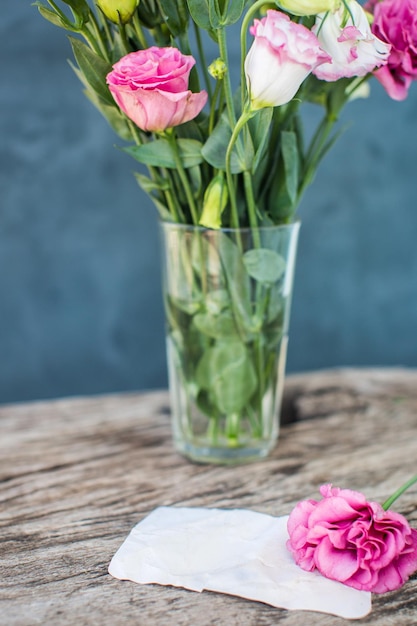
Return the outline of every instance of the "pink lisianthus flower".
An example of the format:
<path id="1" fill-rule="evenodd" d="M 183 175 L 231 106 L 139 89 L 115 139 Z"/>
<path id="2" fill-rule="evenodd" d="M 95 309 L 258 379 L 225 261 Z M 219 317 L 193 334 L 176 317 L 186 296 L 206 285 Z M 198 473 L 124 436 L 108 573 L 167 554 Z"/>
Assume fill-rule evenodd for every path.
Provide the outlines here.
<path id="1" fill-rule="evenodd" d="M 320 64 L 330 60 L 329 55 L 322 50 L 316 37 L 311 31 L 302 25 L 294 22 L 285 14 L 275 10 L 268 10 L 265 18 L 255 21 L 249 32 L 256 37 L 245 59 L 245 70 L 248 90 L 250 97 L 252 110 L 283 105 L 292 99 L 307 76 Z"/>
<path id="2" fill-rule="evenodd" d="M 131 53 L 123 57 L 113 66 L 113 70 L 107 75 L 107 83 L 114 99 L 122 111 L 140 128 L 145 131 L 161 132 L 167 129 L 184 123 L 196 117 L 203 108 L 207 100 L 207 92 L 192 93 L 188 88 L 189 74 L 195 63 L 194 57 L 188 55 L 184 55 L 176 48 L 164 48 L 152 47 L 147 49 Z"/>
<path id="3" fill-rule="evenodd" d="M 390 510 L 385 511 L 379 503 L 368 502 L 362 493 L 324 485 L 319 489 L 323 499 L 319 501 L 309 500 L 300 502 L 289 516 L 288 525 L 289 539 L 286 546 L 292 553 L 297 564 L 303 569 L 309 571 L 317 570 L 326 577 L 343 583 L 356 589 L 381 593 L 394 590 L 402 586 L 417 568 L 417 530 L 411 528 L 403 516 Z"/>
<path id="4" fill-rule="evenodd" d="M 364 7 L 375 15 L 371 31 L 380 39 L 390 44 L 392 48 L 386 65 L 375 71 L 374 75 L 384 87 L 390 97 L 396 100 L 403 100 L 407 97 L 409 88 L 412 81 L 417 79 L 417 6 L 415 0 L 383 0 L 378 2 L 372 1 Z"/>
<path id="5" fill-rule="evenodd" d="M 331 62 L 323 64 L 313 71 L 317 78 L 330 82 L 335 81 L 341 78 L 360 77 L 364 76 L 387 62 L 391 46 L 377 38 L 372 32 L 365 12 L 356 0 L 347 0 L 348 11 L 343 3 L 339 9 L 332 13 L 324 13 L 317 15 L 315 24 L 312 29 L 317 36 L 321 46 L 331 57 Z"/>

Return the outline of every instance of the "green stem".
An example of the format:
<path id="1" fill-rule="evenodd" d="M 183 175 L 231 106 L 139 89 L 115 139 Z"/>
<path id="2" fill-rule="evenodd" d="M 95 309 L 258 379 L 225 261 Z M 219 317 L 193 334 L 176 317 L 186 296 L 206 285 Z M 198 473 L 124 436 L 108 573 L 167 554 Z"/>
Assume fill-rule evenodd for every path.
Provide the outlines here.
<path id="1" fill-rule="evenodd" d="M 176 199 L 175 195 L 172 191 L 172 185 L 170 185 L 170 189 L 164 191 L 165 196 L 170 213 L 173 215 L 175 222 L 180 223 L 184 223 L 185 219 L 178 202 Z M 166 175 L 168 178 L 168 174 L 166 171 Z"/>
<path id="2" fill-rule="evenodd" d="M 215 117 L 216 115 L 216 103 L 219 98 L 219 104 L 220 102 L 219 97 L 221 93 L 221 80 L 217 80 L 216 83 L 213 96 L 210 100 L 211 102 L 209 118 L 208 136 L 210 136 L 214 128 L 216 121 Z M 220 110 L 220 105 L 219 108 Z"/>
<path id="3" fill-rule="evenodd" d="M 133 24 L 134 31 L 138 40 L 139 44 L 141 45 L 142 49 L 145 49 L 149 47 L 149 46 L 142 28 L 137 12 L 135 12 L 133 16 L 132 24 Z"/>
<path id="4" fill-rule="evenodd" d="M 262 325 L 262 329 L 256 339 L 255 344 L 256 350 L 257 368 L 258 386 L 257 391 L 258 417 L 260 430 L 262 429 L 263 419 L 263 398 L 265 391 L 265 369 L 264 352 L 261 338 L 263 334 L 264 330 Z"/>
<path id="5" fill-rule="evenodd" d="M 193 194 L 190 184 L 179 153 L 178 147 L 174 133 L 169 131 L 164 134 L 168 140 L 172 150 L 174 158 L 176 169 L 185 193 L 190 210 L 194 225 L 198 225 L 199 217 Z"/>
<path id="6" fill-rule="evenodd" d="M 193 21 L 196 40 L 201 66 L 205 81 L 208 98 L 211 103 L 212 99 L 212 88 L 211 84 L 210 77 L 207 67 L 207 63 L 204 48 L 202 42 L 201 33 L 200 29 L 194 21 Z M 216 86 L 217 89 L 217 83 Z"/>
<path id="7" fill-rule="evenodd" d="M 383 503 L 382 507 L 384 510 L 388 510 L 395 501 L 410 487 L 414 484 L 417 483 L 417 475 L 416 475 L 410 479 L 402 486 L 389 498 Z"/>
<path id="8" fill-rule="evenodd" d="M 137 145 L 141 145 L 144 143 L 141 136 L 140 132 L 137 126 L 126 116 L 126 120 L 130 131 L 134 140 Z"/>
<path id="9" fill-rule="evenodd" d="M 309 146 L 306 157 L 306 163 L 302 178 L 302 182 L 298 191 L 297 204 L 299 203 L 305 190 L 310 183 L 313 175 L 320 161 L 323 148 L 337 119 L 335 116 L 326 114 L 326 115 L 321 122 Z"/>
<path id="10" fill-rule="evenodd" d="M 94 34 L 98 43 L 98 46 L 101 51 L 101 56 L 110 63 L 113 61 L 110 57 L 108 46 L 106 45 L 106 41 L 101 30 L 95 15 L 91 12 L 91 23 L 93 27 Z M 113 44 L 111 34 L 108 28 L 108 25 L 105 19 L 102 20 L 105 25 L 105 33 L 111 48 Z"/>
<path id="11" fill-rule="evenodd" d="M 233 99 L 233 95 L 230 78 L 229 69 L 225 74 L 222 81 L 223 88 L 228 115 L 231 128 L 235 127 L 236 121 L 236 117 Z M 226 38 L 225 28 L 220 28 L 218 31 L 218 40 L 221 59 L 227 68 L 229 68 L 228 54 Z"/>
<path id="12" fill-rule="evenodd" d="M 119 22 L 118 28 L 122 43 L 126 53 L 131 53 L 132 49 L 129 43 L 126 30 L 126 26 L 124 24 L 120 23 Z"/>
<path id="13" fill-rule="evenodd" d="M 229 445 L 230 447 L 234 447 L 238 445 L 239 440 L 240 426 L 240 417 L 238 413 L 231 413 L 226 416 L 225 428 L 225 432 L 228 439 Z"/>
<path id="14" fill-rule="evenodd" d="M 254 411 L 252 406 L 249 404 L 246 409 L 247 416 L 251 426 L 252 432 L 252 438 L 259 439 L 262 435 L 262 423 L 258 418 L 255 411 Z"/>
<path id="15" fill-rule="evenodd" d="M 257 210 L 253 191 L 252 176 L 251 172 L 245 170 L 243 173 L 246 199 L 248 208 L 249 221 L 250 225 L 253 230 L 253 234 L 254 242 L 255 247 L 260 247 L 260 238 L 258 230 Z"/>
<path id="16" fill-rule="evenodd" d="M 100 24 L 101 25 L 103 29 L 108 42 L 110 42 L 112 47 L 114 43 L 113 40 L 111 29 L 110 30 L 109 24 L 105 16 L 101 10 L 97 7 L 97 28 L 101 29 L 100 28 Z M 114 59 L 110 59 L 113 60 L 114 62 Z"/>
<path id="17" fill-rule="evenodd" d="M 172 192 L 172 183 L 169 189 L 164 191 L 164 195 L 170 212 L 173 216 L 175 222 L 184 223 L 185 219 L 178 202 L 175 196 Z M 127 120 L 133 139 L 137 145 L 143 145 L 144 142 L 138 128 L 128 117 Z M 161 180 L 161 176 L 157 169 L 152 166 L 148 166 L 148 171 L 153 181 L 159 182 Z M 165 179 L 169 178 L 169 172 L 166 171 L 162 173 Z"/>
<path id="18" fill-rule="evenodd" d="M 231 159 L 232 151 L 235 145 L 241 131 L 244 126 L 252 116 L 254 114 L 248 109 L 244 109 L 239 119 L 236 123 L 233 129 L 232 135 L 227 148 L 225 160 L 226 162 L 226 177 L 228 186 L 230 203 L 231 203 L 231 212 L 232 224 L 234 228 L 239 228 L 239 220 L 236 196 L 236 191 L 231 170 Z"/>

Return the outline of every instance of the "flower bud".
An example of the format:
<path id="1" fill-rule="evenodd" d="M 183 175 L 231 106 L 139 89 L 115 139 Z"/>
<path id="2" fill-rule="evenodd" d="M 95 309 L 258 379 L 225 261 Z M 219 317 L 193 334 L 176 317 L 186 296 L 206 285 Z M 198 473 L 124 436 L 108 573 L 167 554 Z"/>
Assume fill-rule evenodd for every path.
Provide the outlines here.
<path id="1" fill-rule="evenodd" d="M 316 15 L 316 14 L 329 11 L 333 12 L 340 8 L 341 0 L 279 0 L 277 3 L 280 8 L 293 15 L 300 16 L 305 16 Z"/>
<path id="2" fill-rule="evenodd" d="M 200 225 L 208 228 L 217 229 L 221 228 L 221 215 L 227 204 L 228 200 L 228 191 L 225 183 L 224 176 L 221 172 L 213 178 L 206 190 L 204 196 L 203 211 L 199 223 Z"/>
<path id="3" fill-rule="evenodd" d="M 214 79 L 218 80 L 222 80 L 224 77 L 227 71 L 227 67 L 223 60 L 220 58 L 218 58 L 212 62 L 208 68 L 209 73 Z"/>
<path id="4" fill-rule="evenodd" d="M 139 3 L 139 0 L 96 0 L 97 5 L 109 20 L 116 24 L 120 22 L 123 24 L 127 23 L 133 15 Z"/>

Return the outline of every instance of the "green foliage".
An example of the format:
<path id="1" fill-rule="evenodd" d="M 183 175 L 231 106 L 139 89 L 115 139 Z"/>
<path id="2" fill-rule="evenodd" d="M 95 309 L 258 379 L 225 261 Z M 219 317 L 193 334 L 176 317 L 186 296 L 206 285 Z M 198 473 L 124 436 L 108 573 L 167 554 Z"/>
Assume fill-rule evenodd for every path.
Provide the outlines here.
<path id="1" fill-rule="evenodd" d="M 172 230 L 167 247 L 165 302 L 169 346 L 188 400 L 207 416 L 209 440 L 216 445 L 220 437 L 231 446 L 243 445 L 248 432 L 253 439 L 266 437 L 265 406 L 274 404 L 277 391 L 278 360 L 282 358 L 287 328 L 288 287 L 285 245 L 270 245 L 268 227 L 293 222 L 298 203 L 319 164 L 338 136 L 332 129 L 355 84 L 356 78 L 327 83 L 309 75 L 291 101 L 281 106 L 260 108 L 264 98 L 254 99 L 246 84 L 252 79 L 244 62 L 251 24 L 269 8 L 280 8 L 276 3 L 250 0 L 142 0 L 128 3 L 128 10 L 122 13 L 115 0 L 99 5 L 91 0 L 39 0 L 34 2 L 43 18 L 68 32 L 75 64 L 71 64 L 87 96 L 121 138 L 130 144 L 121 148 L 143 166 L 135 176 L 140 187 L 152 199 L 162 222 L 179 222 L 180 226 Z M 132 76 L 118 76 L 120 109 L 107 85 L 107 76 L 116 62 L 130 53 L 154 47 L 168 48 L 169 62 L 151 74 L 154 60 L 141 54 Z M 167 106 L 166 126 L 172 123 L 172 111 L 176 120 L 194 118 L 175 127 L 165 127 L 159 132 L 147 132 L 153 114 L 146 91 L 158 90 Z M 304 144 L 300 110 L 305 101 L 321 107 L 324 114 L 308 144 Z M 241 59 L 239 76 L 230 76 L 229 47 L 240 41 Z M 173 73 L 170 69 L 173 56 L 171 48 L 178 49 L 184 56 Z M 296 16 L 294 20 L 311 29 L 316 18 Z M 200 111 L 205 95 L 189 95 L 206 90 L 208 104 Z M 143 129 L 136 126 L 132 119 L 147 119 Z M 184 228 L 184 224 L 201 225 L 196 231 Z M 142 110 L 138 118 L 129 107 Z M 165 111 L 158 109 L 158 125 Z M 122 101 L 128 89 L 128 103 Z M 218 71 L 213 71 L 213 58 Z"/>
<path id="2" fill-rule="evenodd" d="M 71 7 L 74 18 L 73 22 L 69 19 L 65 13 L 57 8 L 49 8 L 38 1 L 34 2 L 34 5 L 37 6 L 40 13 L 45 19 L 54 25 L 69 31 L 76 32 L 80 32 L 83 28 L 90 18 L 90 9 L 87 3 L 83 0 L 75 0 L 71 1 L 67 0 L 62 0 Z M 54 3 L 50 3 L 51 7 L 55 7 Z"/>
<path id="3" fill-rule="evenodd" d="M 185 0 L 159 0 L 159 3 L 164 20 L 171 33 L 174 37 L 184 33 L 187 31 L 189 16 L 186 6 Z"/>
<path id="4" fill-rule="evenodd" d="M 226 113 L 223 113 L 218 123 L 204 145 L 202 150 L 202 154 L 205 160 L 216 169 L 226 171 L 226 154 L 232 135 L 232 130 Z M 240 144 L 235 145 L 231 154 L 231 172 L 234 174 L 250 169 L 253 156 L 253 147 L 250 141 L 245 153 Z"/>
<path id="5" fill-rule="evenodd" d="M 114 101 L 110 93 L 106 83 L 106 77 L 111 69 L 110 63 L 106 61 L 92 50 L 80 40 L 73 37 L 69 37 L 75 59 L 77 63 L 85 81 L 104 102 L 114 106 Z"/>
<path id="6" fill-rule="evenodd" d="M 257 386 L 256 373 L 247 348 L 238 339 L 230 338 L 224 338 L 205 351 L 197 367 L 196 379 L 202 389 L 210 392 L 216 405 L 222 414 L 239 413 L 243 409 L 251 397 Z"/>
<path id="7" fill-rule="evenodd" d="M 305 188 L 312 180 L 318 166 L 339 135 L 332 129 L 356 79 L 343 79 L 330 84 L 311 75 L 302 84 L 296 97 L 284 106 L 258 109 L 248 99 L 243 60 L 250 39 L 248 31 L 253 19 L 262 17 L 268 8 L 280 8 L 274 3 L 244 0 L 142 0 L 119 22 L 88 0 L 36 0 L 35 5 L 46 20 L 70 33 L 70 40 L 75 63 L 71 65 L 83 85 L 85 94 L 121 138 L 131 144 L 123 149 L 152 172 L 148 183 L 141 173 L 137 180 L 154 201 L 162 219 L 203 224 L 216 228 L 252 224 L 280 224 L 292 221 Z M 145 132 L 128 119 L 116 103 L 107 86 L 106 78 L 114 63 L 131 52 L 152 47 L 176 47 L 184 54 L 197 60 L 190 73 L 188 88 L 194 93 L 205 89 L 208 93 L 208 105 L 195 119 L 171 129 L 169 142 L 166 134 Z M 305 101 L 323 107 L 324 115 L 309 145 L 303 145 L 299 111 Z M 241 76 L 230 77 L 229 55 L 231 44 L 238 43 L 238 28 L 241 28 Z M 220 174 L 226 190 L 218 196 L 218 207 L 208 193 L 210 187 Z M 223 69 L 214 79 L 207 70 L 215 57 Z M 311 29 L 315 18 L 306 16 L 293 18 Z M 206 34 L 217 44 L 217 51 L 207 47 Z M 233 34 L 227 41 L 226 32 Z"/>
<path id="8" fill-rule="evenodd" d="M 285 271 L 286 265 L 284 258 L 273 250 L 262 248 L 255 248 L 246 252 L 243 257 L 243 261 L 247 271 L 250 276 L 259 282 L 268 284 L 278 281 L 282 276 Z"/>
<path id="9" fill-rule="evenodd" d="M 138 161 L 146 165 L 163 168 L 176 169 L 177 165 L 176 159 L 170 142 L 166 139 L 160 139 L 137 146 L 124 148 L 124 150 Z M 181 160 L 184 168 L 190 168 L 201 164 L 203 160 L 201 143 L 193 139 L 178 139 L 177 144 Z"/>
<path id="10" fill-rule="evenodd" d="M 190 13 L 193 20 L 198 26 L 204 30 L 208 31 L 211 29 L 210 12 L 209 8 L 210 4 L 209 0 L 187 0 L 188 8 Z"/>

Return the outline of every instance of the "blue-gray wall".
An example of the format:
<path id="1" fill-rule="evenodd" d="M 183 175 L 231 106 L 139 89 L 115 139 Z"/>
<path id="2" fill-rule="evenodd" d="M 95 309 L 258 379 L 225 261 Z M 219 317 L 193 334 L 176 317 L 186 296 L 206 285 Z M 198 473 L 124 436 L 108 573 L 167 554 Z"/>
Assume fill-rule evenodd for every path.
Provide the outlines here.
<path id="1" fill-rule="evenodd" d="M 0 24 L 0 54 L 2 70 L 0 106 L 0 402 L 161 387 L 166 380 L 156 212 L 133 178 L 134 162 L 115 147 L 119 140 L 82 94 L 81 87 L 67 62 L 71 52 L 64 33 L 43 21 L 29 0 L 8 0 Z M 302 225 L 292 315 L 288 370 L 295 371 L 342 365 L 417 365 L 417 84 L 404 103 L 393 103 L 374 80 L 371 99 L 351 103 L 344 117 L 353 124 L 324 162 L 301 207 Z"/>

